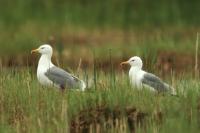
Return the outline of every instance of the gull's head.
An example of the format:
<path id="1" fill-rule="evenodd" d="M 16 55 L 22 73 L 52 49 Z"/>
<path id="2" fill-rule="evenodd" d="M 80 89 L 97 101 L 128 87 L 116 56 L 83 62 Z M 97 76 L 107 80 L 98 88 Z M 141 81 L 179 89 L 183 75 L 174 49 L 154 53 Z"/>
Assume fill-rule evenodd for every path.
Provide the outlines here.
<path id="1" fill-rule="evenodd" d="M 53 50 L 51 46 L 47 44 L 43 44 L 45 45 L 42 45 L 38 48 L 34 50 L 31 51 L 31 53 L 39 53 L 43 55 L 47 55 L 52 56 Z"/>
<path id="2" fill-rule="evenodd" d="M 120 64 L 121 66 L 125 64 L 128 64 L 132 67 L 137 67 L 141 69 L 143 65 L 143 63 L 140 57 L 136 56 L 133 56 L 135 57 L 131 57 L 128 61 L 123 62 Z"/>

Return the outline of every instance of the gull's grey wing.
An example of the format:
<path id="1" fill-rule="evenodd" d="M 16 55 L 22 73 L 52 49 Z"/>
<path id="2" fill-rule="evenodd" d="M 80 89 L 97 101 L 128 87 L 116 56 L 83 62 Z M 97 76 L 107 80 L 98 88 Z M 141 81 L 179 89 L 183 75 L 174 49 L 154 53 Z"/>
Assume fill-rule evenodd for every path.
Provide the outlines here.
<path id="1" fill-rule="evenodd" d="M 145 85 L 147 85 L 153 88 L 159 92 L 168 91 L 170 88 L 170 86 L 162 81 L 161 79 L 154 75 L 150 73 L 145 73 L 143 79 L 142 78 L 142 83 Z"/>
<path id="2" fill-rule="evenodd" d="M 48 70 L 45 74 L 48 78 L 50 80 L 55 84 L 60 86 L 62 88 L 66 88 L 64 87 L 71 88 L 79 87 L 80 83 L 80 80 L 76 77 L 67 72 L 62 69 L 55 66 L 53 67 L 48 69 Z"/>

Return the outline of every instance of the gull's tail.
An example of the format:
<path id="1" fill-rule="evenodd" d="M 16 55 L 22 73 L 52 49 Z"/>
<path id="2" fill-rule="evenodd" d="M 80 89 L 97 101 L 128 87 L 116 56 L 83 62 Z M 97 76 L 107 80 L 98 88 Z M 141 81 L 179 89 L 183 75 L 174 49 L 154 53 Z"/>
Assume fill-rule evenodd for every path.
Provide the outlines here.
<path id="1" fill-rule="evenodd" d="M 177 92 L 176 92 L 175 88 L 171 87 L 171 95 L 176 96 L 177 96 Z"/>
<path id="2" fill-rule="evenodd" d="M 94 80 L 91 78 L 92 79 L 87 80 L 87 82 L 82 81 L 84 80 L 80 80 L 81 83 L 81 87 L 80 87 L 82 91 L 85 91 L 87 89 L 91 89 L 92 88 L 94 84 Z"/>
<path id="3" fill-rule="evenodd" d="M 171 95 L 176 96 L 177 96 L 177 92 L 176 92 L 175 88 L 174 88 L 166 83 L 164 83 L 165 88 L 167 88 L 167 89 L 170 93 Z"/>
<path id="4" fill-rule="evenodd" d="M 85 91 L 86 87 L 86 83 L 82 80 L 80 80 L 81 84 L 81 88 L 79 88 L 83 91 Z"/>
<path id="5" fill-rule="evenodd" d="M 86 87 L 86 83 L 82 80 L 78 78 L 75 76 L 72 77 L 76 80 L 76 84 L 75 87 L 80 90 L 83 91 L 85 91 Z"/>

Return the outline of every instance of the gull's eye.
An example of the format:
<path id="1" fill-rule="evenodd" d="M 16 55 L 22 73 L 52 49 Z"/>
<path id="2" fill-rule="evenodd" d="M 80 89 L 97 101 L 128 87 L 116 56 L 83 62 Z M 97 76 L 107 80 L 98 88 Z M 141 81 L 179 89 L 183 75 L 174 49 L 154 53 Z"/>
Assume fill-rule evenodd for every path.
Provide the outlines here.
<path id="1" fill-rule="evenodd" d="M 134 60 L 134 59 L 130 61 L 132 62 L 136 61 Z"/>
<path id="2" fill-rule="evenodd" d="M 40 48 L 43 49 L 44 49 L 44 47 Z"/>

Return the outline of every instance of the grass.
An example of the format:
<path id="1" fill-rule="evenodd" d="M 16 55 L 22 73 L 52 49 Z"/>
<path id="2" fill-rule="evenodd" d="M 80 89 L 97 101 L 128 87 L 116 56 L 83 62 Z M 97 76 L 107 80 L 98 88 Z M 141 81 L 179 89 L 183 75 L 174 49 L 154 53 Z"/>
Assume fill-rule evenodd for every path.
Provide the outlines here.
<path id="1" fill-rule="evenodd" d="M 199 132 L 199 108 L 200 104 L 199 89 L 200 85 L 198 81 L 189 79 L 180 80 L 176 79 L 175 86 L 179 92 L 179 97 L 157 95 L 147 91 L 139 91 L 132 89 L 128 83 L 127 75 L 121 74 L 116 74 L 116 79 L 115 86 L 110 85 L 110 78 L 107 73 L 97 72 L 97 89 L 92 88 L 86 92 L 72 91 L 67 91 L 63 93 L 53 88 L 44 88 L 39 85 L 33 72 L 29 69 L 17 70 L 3 70 L 2 68 L 0 75 L 0 132 L 69 132 L 70 122 L 82 111 L 91 108 L 95 108 L 99 106 L 106 105 L 110 110 L 114 110 L 116 107 L 122 110 L 128 107 L 135 107 L 137 110 L 148 114 L 145 120 L 145 127 L 141 126 L 137 127 L 137 132 L 145 132 L 145 130 L 149 132 L 179 132 L 183 133 L 194 132 Z M 162 112 L 162 120 L 160 121 L 158 116 L 158 112 Z M 107 130 L 114 131 L 118 131 L 113 129 L 108 128 Z M 124 131 L 128 132 L 128 128 Z M 126 119 L 128 118 L 124 117 L 122 118 Z"/>

